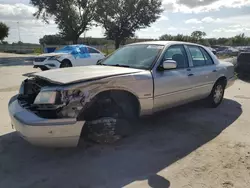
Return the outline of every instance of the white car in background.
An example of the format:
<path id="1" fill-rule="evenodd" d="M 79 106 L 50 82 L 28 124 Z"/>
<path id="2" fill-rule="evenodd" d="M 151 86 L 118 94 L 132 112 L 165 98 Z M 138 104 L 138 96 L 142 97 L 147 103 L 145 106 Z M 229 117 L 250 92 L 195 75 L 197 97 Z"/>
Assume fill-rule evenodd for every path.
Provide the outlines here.
<path id="1" fill-rule="evenodd" d="M 42 54 L 36 57 L 35 57 L 33 62 L 34 68 L 39 68 L 44 71 L 45 70 L 49 70 L 51 69 L 62 68 L 80 66 L 94 65 L 100 60 L 104 58 L 105 56 L 103 53 L 96 49 L 92 47 L 84 45 L 68 45 L 52 53 L 48 53 Z"/>

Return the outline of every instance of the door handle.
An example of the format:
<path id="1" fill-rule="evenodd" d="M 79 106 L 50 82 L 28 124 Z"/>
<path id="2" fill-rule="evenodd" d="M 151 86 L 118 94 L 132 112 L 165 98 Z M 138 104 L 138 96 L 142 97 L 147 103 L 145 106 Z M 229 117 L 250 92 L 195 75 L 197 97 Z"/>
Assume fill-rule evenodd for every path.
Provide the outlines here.
<path id="1" fill-rule="evenodd" d="M 217 72 L 217 70 L 213 70 L 212 72 Z"/>
<path id="2" fill-rule="evenodd" d="M 188 75 L 189 77 L 194 76 L 194 74 L 190 74 Z"/>

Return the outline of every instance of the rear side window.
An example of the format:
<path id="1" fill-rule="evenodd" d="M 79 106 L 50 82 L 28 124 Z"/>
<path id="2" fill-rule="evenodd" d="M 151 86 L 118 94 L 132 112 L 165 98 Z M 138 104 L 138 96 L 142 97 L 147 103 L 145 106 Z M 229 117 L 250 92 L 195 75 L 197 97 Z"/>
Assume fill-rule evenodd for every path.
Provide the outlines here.
<path id="1" fill-rule="evenodd" d="M 85 47 L 81 47 L 80 49 L 80 53 L 83 54 L 84 54 L 88 53 L 86 48 Z"/>
<path id="2" fill-rule="evenodd" d="M 206 65 L 213 65 L 214 64 L 213 60 L 206 50 L 200 47 L 201 50 L 204 56 L 206 63 Z"/>
<path id="3" fill-rule="evenodd" d="M 209 65 L 213 65 L 214 63 L 212 58 L 206 50 L 201 47 L 195 46 L 188 46 L 189 51 L 191 55 L 194 67 L 197 67 Z"/>
<path id="4" fill-rule="evenodd" d="M 190 52 L 193 62 L 194 67 L 205 66 L 206 64 L 206 60 L 203 54 L 198 46 L 188 46 L 188 48 Z"/>
<path id="5" fill-rule="evenodd" d="M 101 53 L 100 52 L 92 48 L 87 47 L 89 48 L 88 49 L 89 53 L 93 53 L 92 54 L 94 53 L 97 54 Z"/>

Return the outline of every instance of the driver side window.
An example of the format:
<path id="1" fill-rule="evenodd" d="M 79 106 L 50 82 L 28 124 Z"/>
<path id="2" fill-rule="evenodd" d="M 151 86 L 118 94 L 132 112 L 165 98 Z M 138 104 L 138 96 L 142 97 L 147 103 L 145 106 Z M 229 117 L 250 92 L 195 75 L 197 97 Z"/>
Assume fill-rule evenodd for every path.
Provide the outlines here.
<path id="1" fill-rule="evenodd" d="M 174 46 L 170 46 L 166 51 L 164 55 L 164 57 L 163 61 L 168 60 L 172 60 L 176 61 L 177 65 L 177 69 L 187 68 L 189 67 L 188 62 L 188 61 L 185 49 L 183 45 L 172 45 Z"/>

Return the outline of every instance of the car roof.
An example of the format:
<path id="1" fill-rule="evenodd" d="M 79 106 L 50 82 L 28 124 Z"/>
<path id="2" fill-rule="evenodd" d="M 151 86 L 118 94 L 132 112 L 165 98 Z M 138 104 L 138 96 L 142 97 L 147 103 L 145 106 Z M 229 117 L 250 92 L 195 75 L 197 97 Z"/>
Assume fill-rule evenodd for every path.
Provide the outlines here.
<path id="1" fill-rule="evenodd" d="M 176 44 L 182 44 L 193 45 L 202 46 L 202 45 L 194 43 L 187 42 L 177 41 L 148 41 L 144 42 L 141 42 L 129 44 L 130 45 L 146 44 L 153 45 L 162 45 L 166 46 Z"/>
<path id="2" fill-rule="evenodd" d="M 249 55 L 250 53 L 250 52 L 241 52 L 240 55 Z"/>
<path id="3" fill-rule="evenodd" d="M 81 47 L 85 47 L 92 48 L 100 52 L 99 50 L 94 47 L 83 44 L 76 44 L 72 45 L 66 45 L 65 48 L 67 46 L 79 48 Z"/>
<path id="4" fill-rule="evenodd" d="M 65 46 L 76 47 L 89 47 L 87 45 L 81 44 L 75 44 L 73 45 L 67 45 Z"/>

